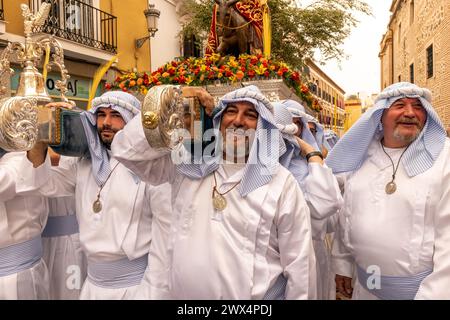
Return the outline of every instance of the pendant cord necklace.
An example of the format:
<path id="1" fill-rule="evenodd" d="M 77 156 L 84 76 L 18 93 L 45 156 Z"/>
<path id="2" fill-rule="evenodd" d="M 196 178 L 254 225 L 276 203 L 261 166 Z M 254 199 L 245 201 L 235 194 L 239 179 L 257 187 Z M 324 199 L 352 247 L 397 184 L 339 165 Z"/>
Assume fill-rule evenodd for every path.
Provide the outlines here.
<path id="1" fill-rule="evenodd" d="M 100 187 L 100 188 L 97 194 L 97 197 L 93 204 L 93 211 L 96 213 L 100 212 L 102 209 L 102 204 L 100 200 L 100 194 L 103 188 L 104 187 L 114 171 L 119 164 L 121 162 L 118 162 L 113 168 L 110 172 L 105 181 Z"/>
<path id="2" fill-rule="evenodd" d="M 383 151 L 387 156 L 391 162 L 392 166 L 393 173 L 392 176 L 392 180 L 386 185 L 385 190 L 386 194 L 391 194 L 395 192 L 397 188 L 395 181 L 396 174 L 399 167 L 400 162 L 404 154 L 411 144 L 412 143 L 409 144 L 401 154 L 398 161 L 396 167 L 391 157 L 386 151 L 383 144 L 384 139 L 381 139 L 380 143 Z"/>
<path id="3" fill-rule="evenodd" d="M 215 171 L 213 172 L 214 178 L 214 184 L 215 182 L 212 192 L 212 196 L 213 206 L 216 210 L 223 211 L 227 205 L 226 199 L 223 196 L 233 190 L 241 181 L 240 179 L 232 188 L 231 188 L 225 192 L 221 193 L 217 190 L 217 182 L 216 178 Z"/>

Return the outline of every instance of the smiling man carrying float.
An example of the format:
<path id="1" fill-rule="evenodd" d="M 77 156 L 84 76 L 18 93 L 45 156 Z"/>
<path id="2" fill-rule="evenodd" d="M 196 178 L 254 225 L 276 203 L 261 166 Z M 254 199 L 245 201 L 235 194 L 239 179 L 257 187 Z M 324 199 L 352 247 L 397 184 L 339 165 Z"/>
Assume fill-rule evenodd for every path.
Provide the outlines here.
<path id="1" fill-rule="evenodd" d="M 312 244 L 309 211 L 297 182 L 287 170 L 278 163 L 279 154 L 285 152 L 285 146 L 273 117 L 273 106 L 256 86 L 249 86 L 226 94 L 219 102 L 218 111 L 213 118 L 214 128 L 222 134 L 216 137 L 215 153 L 210 157 L 204 156 L 202 164 L 184 163 L 174 164 L 170 152 L 159 152 L 150 147 L 144 135 L 140 118 L 133 120 L 118 134 L 112 145 L 113 156 L 151 184 L 159 184 L 168 181 L 172 184 L 172 196 L 173 218 L 170 235 L 167 285 L 170 296 L 177 299 L 315 299 L 315 260 Z M 249 131 L 253 134 L 243 134 Z"/>

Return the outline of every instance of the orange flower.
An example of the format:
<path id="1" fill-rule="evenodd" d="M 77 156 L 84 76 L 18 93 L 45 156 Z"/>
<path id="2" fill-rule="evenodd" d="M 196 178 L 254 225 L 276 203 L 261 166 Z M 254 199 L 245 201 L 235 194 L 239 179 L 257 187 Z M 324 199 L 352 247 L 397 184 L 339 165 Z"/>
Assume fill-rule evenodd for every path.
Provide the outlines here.
<path id="1" fill-rule="evenodd" d="M 240 70 L 236 72 L 236 77 L 239 81 L 240 80 L 245 76 L 244 72 L 243 72 Z"/>
<path id="2" fill-rule="evenodd" d="M 129 82 L 129 87 L 134 87 L 136 85 L 136 81 L 132 80 Z"/>
<path id="3" fill-rule="evenodd" d="M 164 72 L 162 75 L 163 78 L 166 78 L 170 76 L 171 75 L 167 72 Z"/>
<path id="4" fill-rule="evenodd" d="M 137 83 L 138 86 L 141 86 L 143 83 L 143 79 L 142 78 L 138 78 Z"/>

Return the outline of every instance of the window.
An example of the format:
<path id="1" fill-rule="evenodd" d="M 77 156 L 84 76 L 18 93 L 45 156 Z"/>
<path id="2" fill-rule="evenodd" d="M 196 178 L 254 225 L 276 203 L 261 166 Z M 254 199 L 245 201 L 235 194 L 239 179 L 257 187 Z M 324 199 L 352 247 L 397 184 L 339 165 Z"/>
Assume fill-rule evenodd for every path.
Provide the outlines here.
<path id="1" fill-rule="evenodd" d="M 401 82 L 401 75 L 398 75 L 398 82 Z"/>
<path id="2" fill-rule="evenodd" d="M 398 44 L 402 43 L 401 42 L 401 40 L 402 28 L 401 23 L 399 23 L 398 30 Z"/>
<path id="3" fill-rule="evenodd" d="M 409 66 L 410 72 L 410 82 L 413 83 L 414 83 L 414 63 L 413 63 Z"/>
<path id="4" fill-rule="evenodd" d="M 427 78 L 429 78 L 433 77 L 433 45 L 431 45 L 426 49 L 427 73 Z"/>
<path id="5" fill-rule="evenodd" d="M 410 5 L 410 24 L 411 26 L 414 22 L 414 0 L 411 0 Z"/>
<path id="6" fill-rule="evenodd" d="M 183 41 L 183 53 L 184 57 L 199 57 L 201 56 L 201 52 L 199 44 L 197 38 L 193 35 L 185 35 Z"/>

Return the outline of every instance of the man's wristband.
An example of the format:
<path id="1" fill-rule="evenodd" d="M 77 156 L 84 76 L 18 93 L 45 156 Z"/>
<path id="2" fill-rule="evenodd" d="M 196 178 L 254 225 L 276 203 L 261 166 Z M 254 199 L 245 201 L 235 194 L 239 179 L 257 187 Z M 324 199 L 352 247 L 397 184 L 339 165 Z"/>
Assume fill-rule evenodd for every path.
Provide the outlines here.
<path id="1" fill-rule="evenodd" d="M 319 156 L 323 161 L 323 156 L 321 152 L 319 151 L 314 151 L 309 153 L 306 155 L 306 159 L 308 163 L 309 161 L 309 159 L 314 156 Z"/>

